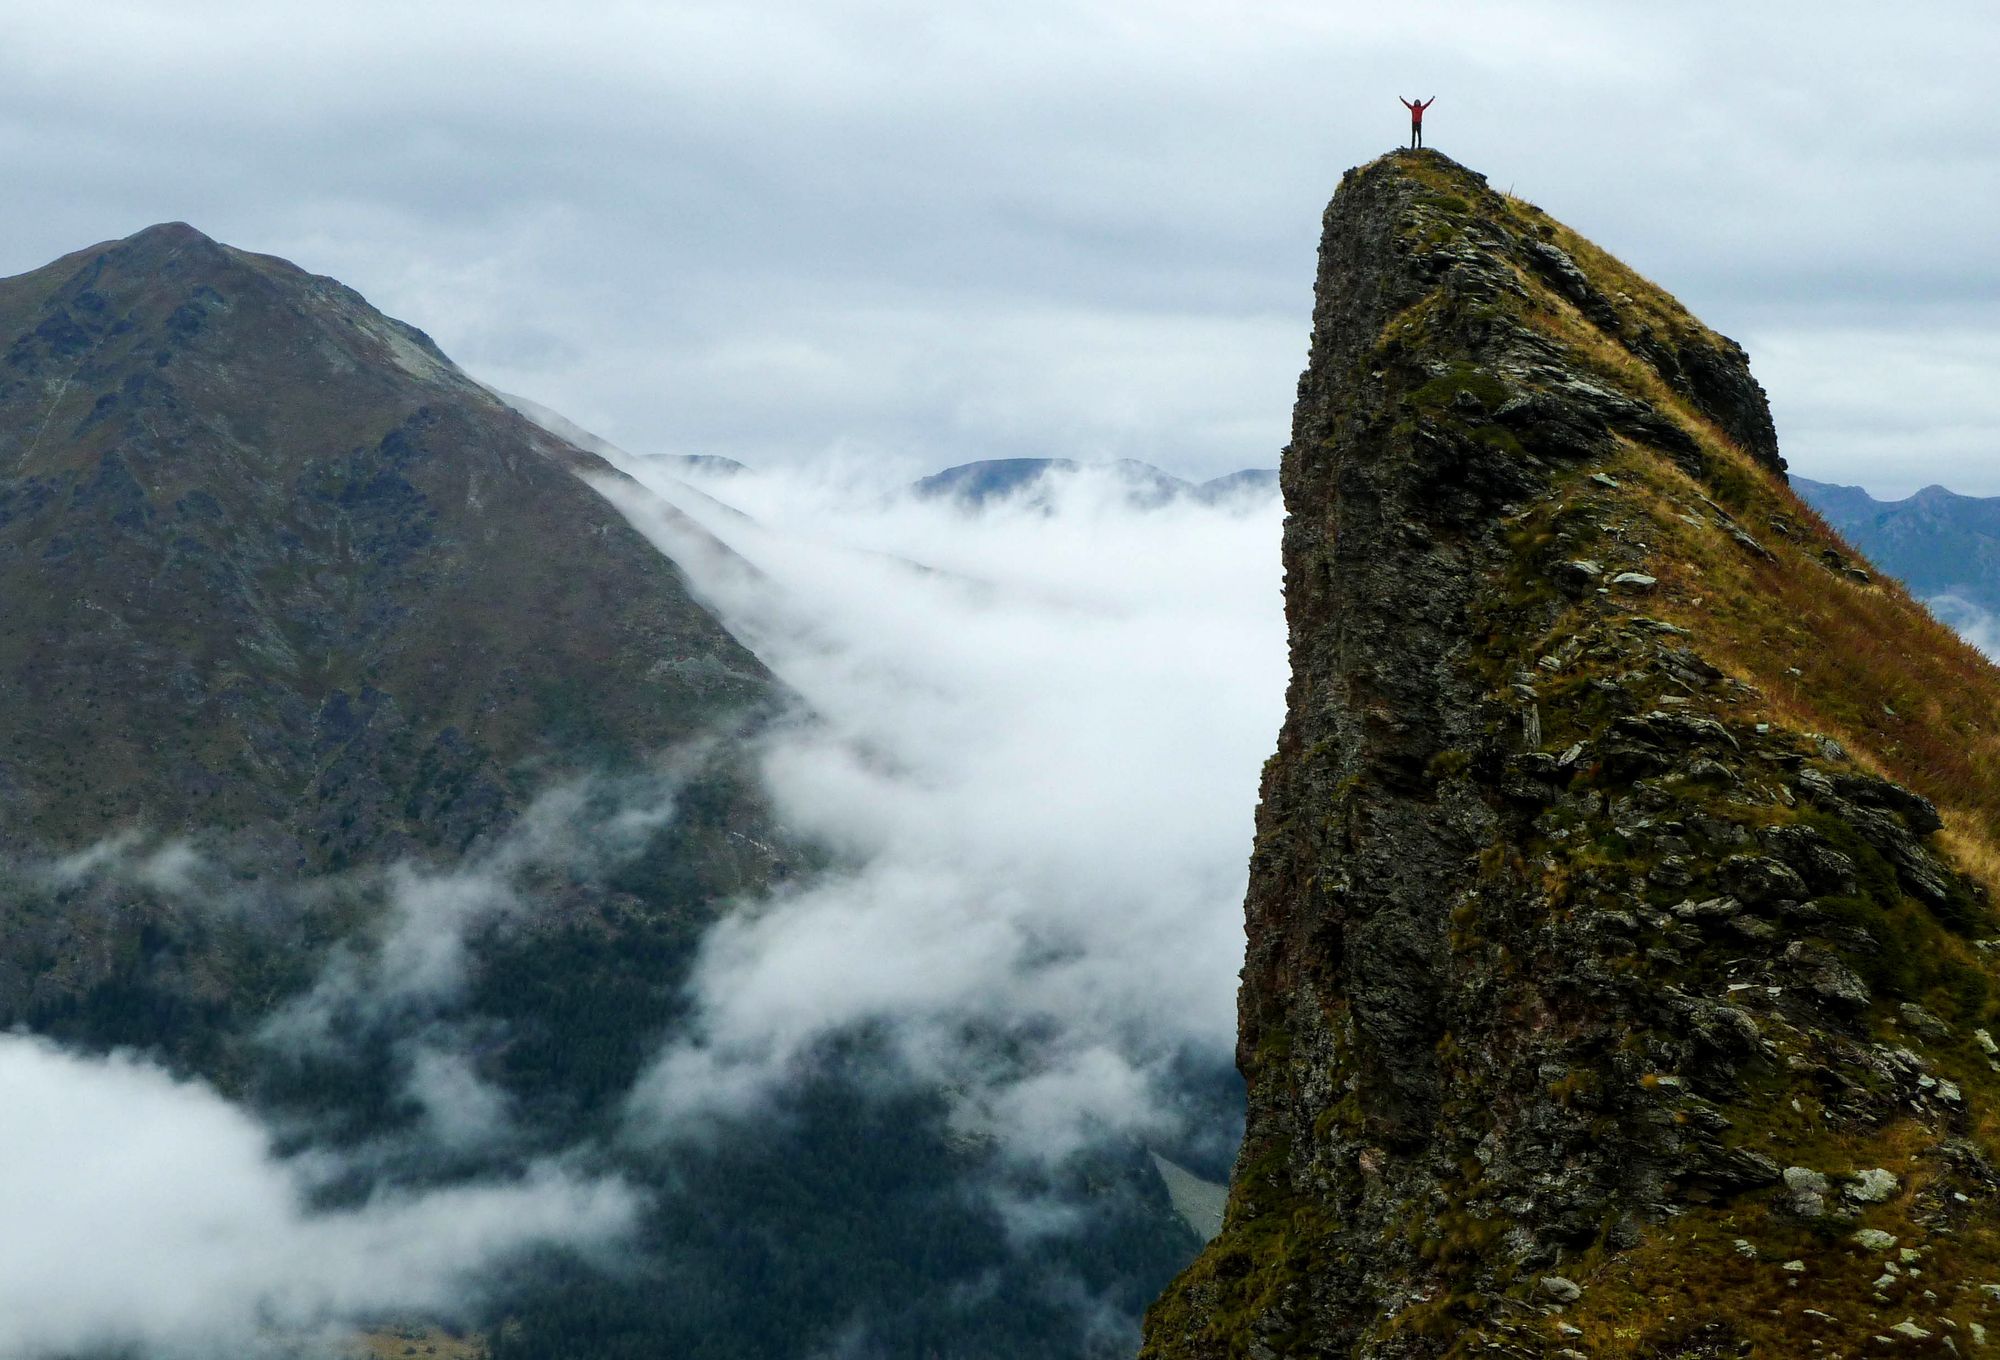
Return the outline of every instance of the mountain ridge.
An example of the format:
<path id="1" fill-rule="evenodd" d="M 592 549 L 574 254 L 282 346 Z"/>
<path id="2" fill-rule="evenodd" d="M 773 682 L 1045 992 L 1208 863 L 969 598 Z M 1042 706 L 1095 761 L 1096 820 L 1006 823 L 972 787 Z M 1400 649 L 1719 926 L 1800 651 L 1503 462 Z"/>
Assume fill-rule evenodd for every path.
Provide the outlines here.
<path id="1" fill-rule="evenodd" d="M 1153 509 L 1184 499 L 1205 505 L 1276 489 L 1276 474 L 1273 470 L 1249 468 L 1195 483 L 1138 460 L 1128 459 L 1094 462 L 1057 458 L 1012 458 L 973 461 L 943 469 L 911 483 L 910 491 L 921 499 L 945 499 L 972 509 L 1000 502 L 1019 500 L 1034 504 L 1046 504 L 1050 479 L 1082 473 L 1103 474 L 1121 485 L 1134 508 Z"/>
<path id="2" fill-rule="evenodd" d="M 1939 485 L 1927 486 L 1899 500 L 1879 500 L 1859 486 L 1842 486 L 1794 478 L 1798 491 L 1826 520 L 1924 598 L 1951 597 L 1991 614 L 2000 614 L 2000 499 L 1966 496 Z"/>

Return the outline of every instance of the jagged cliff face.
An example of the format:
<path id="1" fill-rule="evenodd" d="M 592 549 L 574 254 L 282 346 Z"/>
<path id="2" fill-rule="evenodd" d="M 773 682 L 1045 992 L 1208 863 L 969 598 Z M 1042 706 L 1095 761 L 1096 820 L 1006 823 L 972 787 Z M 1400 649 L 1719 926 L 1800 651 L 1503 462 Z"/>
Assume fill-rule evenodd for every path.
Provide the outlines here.
<path id="1" fill-rule="evenodd" d="M 1995 975 L 1973 939 L 1987 932 L 2000 798 L 1995 671 L 1888 584 L 1873 579 L 1786 489 L 1770 416 L 1742 352 L 1595 247 L 1436 153 L 1397 153 L 1347 175 L 1325 218 L 1312 348 L 1282 469 L 1293 674 L 1287 722 L 1265 778 L 1249 894 L 1239 1053 L 1251 1108 L 1224 1233 L 1148 1316 L 1147 1356 L 1858 1355 L 1879 1334 L 1904 1351 L 1973 1347 L 2000 1305 L 1979 1286 L 2000 1281 Z"/>

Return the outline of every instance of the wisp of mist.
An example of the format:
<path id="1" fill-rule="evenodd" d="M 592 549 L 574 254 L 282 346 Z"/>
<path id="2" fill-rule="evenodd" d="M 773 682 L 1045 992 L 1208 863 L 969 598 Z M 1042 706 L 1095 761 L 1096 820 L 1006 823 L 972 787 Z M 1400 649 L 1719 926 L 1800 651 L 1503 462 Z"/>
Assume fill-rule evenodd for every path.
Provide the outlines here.
<path id="1" fill-rule="evenodd" d="M 256 1118 L 203 1083 L 177 1079 L 149 1062 L 122 1053 L 100 1058 L 67 1053 L 43 1039 L 0 1035 L 0 1082 L 8 1107 L 0 1126 L 0 1194 L 8 1229 L 0 1238 L 0 1357 L 119 1352 L 130 1346 L 186 1355 L 343 1341 L 358 1319 L 398 1310 L 449 1311 L 478 1296 L 481 1279 L 497 1262 L 549 1240 L 584 1248 L 616 1242 L 635 1215 L 634 1195 L 616 1180 L 583 1178 L 546 1163 L 511 1181 L 377 1195 L 349 1210 L 312 1209 L 312 1159 L 280 1159 Z"/>

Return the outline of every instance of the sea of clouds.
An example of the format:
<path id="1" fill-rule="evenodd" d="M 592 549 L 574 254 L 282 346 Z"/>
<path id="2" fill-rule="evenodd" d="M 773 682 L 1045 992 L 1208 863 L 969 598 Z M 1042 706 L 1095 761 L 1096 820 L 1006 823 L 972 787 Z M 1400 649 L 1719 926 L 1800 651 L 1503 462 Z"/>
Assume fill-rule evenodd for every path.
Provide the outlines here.
<path id="1" fill-rule="evenodd" d="M 1177 1139 L 1172 1097 L 1185 1062 L 1225 1068 L 1233 1051 L 1242 900 L 1259 770 L 1282 720 L 1286 662 L 1278 553 L 1281 509 L 1270 491 L 1216 507 L 1185 500 L 1143 509 L 1117 474 L 1085 469 L 984 507 L 918 498 L 859 469 L 707 474 L 662 460 L 623 459 L 634 482 L 601 487 L 686 572 L 698 593 L 799 695 L 812 720 L 780 731 L 762 753 L 767 781 L 789 826 L 841 852 L 844 868 L 725 920 L 710 936 L 695 975 L 696 1023 L 663 1053 L 632 1099 L 633 1120 L 664 1135 L 750 1112 L 822 1038 L 862 1027 L 889 1035 L 908 1072 L 953 1091 L 960 1120 L 1025 1159 L 1058 1160 L 1108 1133 Z"/>
<path id="2" fill-rule="evenodd" d="M 1275 495 L 1141 508 L 1118 476 L 1084 470 L 983 509 L 919 497 L 867 473 L 699 474 L 669 460 L 624 459 L 633 480 L 602 486 L 799 699 L 756 752 L 780 817 L 792 834 L 828 848 L 834 865 L 802 886 L 739 904 L 706 939 L 689 984 L 692 1020 L 668 1038 L 624 1103 L 624 1137 L 662 1158 L 688 1140 L 746 1136 L 823 1042 L 859 1032 L 885 1043 L 883 1080 L 948 1091 L 957 1125 L 1024 1168 L 1051 1168 L 1107 1140 L 1142 1141 L 1219 1170 L 1234 1134 L 1227 1107 L 1186 1099 L 1191 1080 L 1228 1074 L 1244 880 L 1259 770 L 1282 716 L 1285 659 Z M 643 1196 L 582 1147 L 451 1188 L 389 1187 L 331 1209 L 323 1192 L 412 1149 L 306 1151 L 222 1092 L 135 1054 L 87 1055 L 17 1032 L 0 1037 L 0 1199 L 14 1228 L 0 1244 L 0 1357 L 125 1346 L 172 1353 L 335 1336 L 398 1314 L 452 1317 L 509 1261 L 541 1245 L 614 1253 L 643 1208 Z M 440 1154 L 506 1152 L 516 1116 L 467 1055 L 487 1034 L 459 1006 L 474 934 L 533 919 L 548 878 L 598 873 L 635 853 L 673 816 L 676 764 L 651 777 L 551 788 L 509 830 L 452 865 L 387 864 L 299 885 L 243 885 L 193 843 L 127 833 L 78 854 L 9 870 L 82 899 L 140 889 L 183 910 L 282 919 L 315 902 L 361 902 L 374 927 L 333 951 L 316 982 L 267 1021 L 259 1041 L 304 1054 L 388 1034 L 402 1092 L 423 1114 L 408 1134 Z M 1060 1230 L 1075 1205 L 1001 1205 L 1024 1232 Z"/>
<path id="3" fill-rule="evenodd" d="M 622 1138 L 670 1161 L 678 1145 L 754 1132 L 832 1040 L 865 1033 L 883 1058 L 882 1080 L 946 1092 L 956 1126 L 1022 1168 L 1047 1171 L 1106 1143 L 1144 1144 L 1218 1170 L 1234 1134 L 1227 1105 L 1188 1096 L 1231 1066 L 1244 882 L 1259 772 L 1282 719 L 1286 666 L 1277 497 L 1267 487 L 1216 505 L 1187 496 L 1158 504 L 1114 470 L 1084 468 L 982 504 L 916 495 L 896 477 L 851 464 L 755 473 L 603 450 L 627 476 L 597 484 L 796 697 L 795 712 L 761 736 L 755 754 L 782 824 L 831 854 L 830 868 L 733 908 L 706 936 L 687 984 L 689 1019 L 666 1038 L 623 1103 Z M 163 1353 L 337 1336 L 394 1314 L 452 1317 L 511 1259 L 544 1245 L 615 1254 L 644 1209 L 644 1196 L 583 1147 L 447 1188 L 390 1186 L 331 1208 L 323 1189 L 392 1154 L 379 1148 L 303 1152 L 221 1091 L 132 1054 L 87 1055 L 20 1032 L 0 1037 L 0 1200 L 17 1230 L 0 1239 L 0 1358 L 132 1345 Z M 123 883 L 202 911 L 273 912 L 269 894 L 372 900 L 373 929 L 333 952 L 316 981 L 265 1024 L 261 1042 L 298 1052 L 335 1050 L 359 1036 L 390 1034 L 402 1092 L 422 1113 L 408 1136 L 443 1154 L 506 1151 L 516 1115 L 468 1055 L 483 1033 L 458 1012 L 474 934 L 534 918 L 546 880 L 600 873 L 638 852 L 673 817 L 684 753 L 649 776 L 552 787 L 506 832 L 451 865 L 381 865 L 308 884 L 245 887 L 191 843 L 128 833 L 72 856 L 15 869 L 64 891 Z M 1949 597 L 1930 606 L 1989 654 L 2000 640 L 1991 616 Z M 1077 1205 L 1001 1204 L 1023 1232 L 1062 1231 Z"/>

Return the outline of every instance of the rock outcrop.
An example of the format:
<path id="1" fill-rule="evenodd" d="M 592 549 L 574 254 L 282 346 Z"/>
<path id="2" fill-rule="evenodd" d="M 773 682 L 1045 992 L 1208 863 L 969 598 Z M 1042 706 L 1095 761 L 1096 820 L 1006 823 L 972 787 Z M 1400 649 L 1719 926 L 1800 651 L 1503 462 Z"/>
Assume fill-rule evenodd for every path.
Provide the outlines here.
<path id="1" fill-rule="evenodd" d="M 1787 490 L 1771 418 L 1742 351 L 1599 249 L 1435 152 L 1399 152 L 1347 174 L 1325 217 L 1311 349 L 1282 470 L 1292 665 L 1288 718 L 1265 778 L 1251 869 L 1238 1053 L 1251 1104 L 1224 1232 L 1148 1315 L 1147 1357 L 1676 1356 L 1969 1352 L 2000 1317 L 2000 1074 L 1989 1035 L 2000 1023 L 1986 934 L 2000 812 L 1999 675 L 1891 584 L 1873 578 Z"/>

